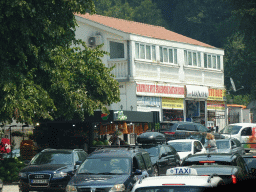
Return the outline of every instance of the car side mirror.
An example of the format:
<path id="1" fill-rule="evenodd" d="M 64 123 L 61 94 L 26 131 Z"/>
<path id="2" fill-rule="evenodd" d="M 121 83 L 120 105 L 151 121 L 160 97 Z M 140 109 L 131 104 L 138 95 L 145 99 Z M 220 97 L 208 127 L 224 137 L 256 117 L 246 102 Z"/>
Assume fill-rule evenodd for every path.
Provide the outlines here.
<path id="1" fill-rule="evenodd" d="M 142 170 L 138 169 L 136 169 L 134 173 L 136 175 L 142 175 Z"/>
<path id="2" fill-rule="evenodd" d="M 75 170 L 77 170 L 82 163 L 82 161 L 76 161 L 75 164 Z"/>
<path id="3" fill-rule="evenodd" d="M 31 160 L 25 160 L 24 163 L 25 165 L 29 165 L 30 161 Z"/>

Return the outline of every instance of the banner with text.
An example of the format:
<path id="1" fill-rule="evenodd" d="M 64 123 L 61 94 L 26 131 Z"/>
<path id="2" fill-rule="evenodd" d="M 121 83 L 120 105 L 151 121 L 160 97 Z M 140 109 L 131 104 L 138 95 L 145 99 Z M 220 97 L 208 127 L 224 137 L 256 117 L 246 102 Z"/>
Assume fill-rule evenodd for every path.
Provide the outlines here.
<path id="1" fill-rule="evenodd" d="M 209 89 L 209 95 L 208 100 L 217 100 L 221 101 L 226 100 L 226 90 L 220 89 Z"/>
<path id="2" fill-rule="evenodd" d="M 185 100 L 181 98 L 162 98 L 162 108 L 165 109 L 182 109 L 183 111 L 184 106 L 183 101 Z"/>
<path id="3" fill-rule="evenodd" d="M 184 86 L 175 86 L 167 84 L 154 84 L 137 83 L 136 92 L 137 95 L 154 96 L 174 97 L 177 98 L 184 98 Z"/>
<path id="4" fill-rule="evenodd" d="M 207 101 L 207 110 L 225 110 L 225 102 L 223 101 Z"/>

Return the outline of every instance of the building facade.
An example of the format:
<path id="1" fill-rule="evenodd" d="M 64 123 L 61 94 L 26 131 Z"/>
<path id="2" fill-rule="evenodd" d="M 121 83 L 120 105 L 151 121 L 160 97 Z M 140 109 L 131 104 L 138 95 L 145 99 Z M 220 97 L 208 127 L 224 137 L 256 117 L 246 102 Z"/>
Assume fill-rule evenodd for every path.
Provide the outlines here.
<path id="1" fill-rule="evenodd" d="M 223 127 L 225 123 L 225 99 L 224 72 L 223 62 L 224 50 L 212 46 L 204 43 L 173 32 L 161 27 L 104 16 L 87 14 L 83 15 L 77 14 L 76 19 L 79 26 L 76 28 L 76 38 L 85 41 L 90 48 L 104 43 L 102 49 L 110 53 L 102 58 L 103 63 L 108 67 L 116 66 L 112 72 L 119 83 L 121 102 L 112 104 L 109 108 L 111 110 L 146 111 L 158 111 L 160 121 L 192 121 L 201 123 L 207 125 L 207 121 L 214 121 L 216 126 Z"/>

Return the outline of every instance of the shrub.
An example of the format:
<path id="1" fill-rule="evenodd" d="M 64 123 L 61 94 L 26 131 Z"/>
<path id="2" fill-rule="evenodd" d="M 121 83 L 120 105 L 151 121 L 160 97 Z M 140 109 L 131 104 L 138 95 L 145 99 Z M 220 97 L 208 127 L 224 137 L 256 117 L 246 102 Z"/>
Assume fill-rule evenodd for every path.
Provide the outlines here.
<path id="1" fill-rule="evenodd" d="M 0 178 L 4 183 L 8 183 L 17 182 L 19 180 L 18 175 L 20 170 L 25 166 L 24 162 L 22 162 L 20 158 L 14 157 L 16 158 L 4 158 L 4 159 L 0 161 Z"/>

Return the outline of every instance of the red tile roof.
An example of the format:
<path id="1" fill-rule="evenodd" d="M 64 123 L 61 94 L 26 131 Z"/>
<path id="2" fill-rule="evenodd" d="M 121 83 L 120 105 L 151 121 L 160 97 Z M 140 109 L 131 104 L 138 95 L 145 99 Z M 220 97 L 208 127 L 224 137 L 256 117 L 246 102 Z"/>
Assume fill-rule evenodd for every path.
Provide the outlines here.
<path id="1" fill-rule="evenodd" d="M 89 20 L 106 26 L 123 32 L 133 34 L 160 39 L 171 41 L 184 43 L 196 45 L 206 47 L 215 48 L 215 47 L 188 37 L 179 34 L 168 30 L 164 28 L 164 27 L 151 25 L 127 20 L 110 17 L 98 15 L 94 14 L 95 15 L 91 15 L 87 13 L 88 14 L 81 15 L 83 14 L 75 14 L 75 15 Z"/>

